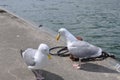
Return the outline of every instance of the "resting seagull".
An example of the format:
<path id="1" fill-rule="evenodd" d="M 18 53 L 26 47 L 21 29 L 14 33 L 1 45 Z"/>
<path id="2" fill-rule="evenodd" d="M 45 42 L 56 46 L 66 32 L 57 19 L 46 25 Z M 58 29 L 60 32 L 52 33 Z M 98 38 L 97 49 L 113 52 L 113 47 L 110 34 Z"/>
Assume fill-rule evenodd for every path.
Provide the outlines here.
<path id="1" fill-rule="evenodd" d="M 60 28 L 58 31 L 58 35 L 56 37 L 57 42 L 60 38 L 60 36 L 62 36 L 66 39 L 67 43 L 67 47 L 70 53 L 76 57 L 80 58 L 79 59 L 79 64 L 74 64 L 73 66 L 79 69 L 80 69 L 80 63 L 82 58 L 97 57 L 101 55 L 102 53 L 102 49 L 99 47 L 93 45 L 87 42 L 78 40 L 76 37 L 71 34 L 68 30 L 64 28 Z"/>
<path id="2" fill-rule="evenodd" d="M 38 48 L 39 49 L 35 49 L 29 48 L 24 51 L 21 51 L 21 55 L 23 58 L 29 69 L 32 70 L 32 71 L 35 75 L 37 80 L 41 80 L 45 78 L 44 77 L 43 78 L 40 70 L 45 66 L 46 66 L 48 61 L 50 61 L 48 60 L 52 58 L 51 57 L 49 53 L 49 47 L 45 44 L 40 44 Z"/>

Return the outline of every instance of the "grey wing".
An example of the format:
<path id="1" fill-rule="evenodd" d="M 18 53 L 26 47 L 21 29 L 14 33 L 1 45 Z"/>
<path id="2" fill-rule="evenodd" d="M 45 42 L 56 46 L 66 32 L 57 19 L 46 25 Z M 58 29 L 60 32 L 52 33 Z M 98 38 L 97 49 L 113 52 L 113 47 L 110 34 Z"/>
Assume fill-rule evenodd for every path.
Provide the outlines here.
<path id="1" fill-rule="evenodd" d="M 75 53 L 75 56 L 83 58 L 84 57 L 91 57 L 97 54 L 100 49 L 100 48 L 88 43 L 89 42 L 81 41 L 76 41 L 78 42 L 74 42 L 71 46 L 71 48 L 74 48 L 74 51 L 72 51 L 74 55 Z"/>
<path id="2" fill-rule="evenodd" d="M 23 58 L 25 62 L 28 66 L 34 66 L 35 64 L 34 60 L 34 56 L 37 50 L 35 49 L 29 48 L 23 52 Z"/>

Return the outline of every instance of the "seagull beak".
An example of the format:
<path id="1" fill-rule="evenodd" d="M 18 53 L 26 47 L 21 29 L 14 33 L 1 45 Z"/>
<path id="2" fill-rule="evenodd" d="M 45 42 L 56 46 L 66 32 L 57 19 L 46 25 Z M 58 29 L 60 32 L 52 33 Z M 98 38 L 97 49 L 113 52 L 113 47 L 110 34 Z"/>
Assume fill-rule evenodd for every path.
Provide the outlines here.
<path id="1" fill-rule="evenodd" d="M 48 58 L 49 60 L 52 59 L 51 55 L 49 54 L 48 53 Z"/>
<path id="2" fill-rule="evenodd" d="M 57 36 L 56 37 L 57 42 L 60 38 L 60 33 L 59 32 Z"/>

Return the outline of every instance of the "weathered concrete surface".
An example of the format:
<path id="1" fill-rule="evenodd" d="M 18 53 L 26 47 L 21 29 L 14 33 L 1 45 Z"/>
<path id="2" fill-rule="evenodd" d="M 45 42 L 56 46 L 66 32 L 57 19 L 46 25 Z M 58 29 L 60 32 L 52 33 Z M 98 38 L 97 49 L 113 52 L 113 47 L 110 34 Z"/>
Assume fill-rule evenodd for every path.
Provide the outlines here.
<path id="1" fill-rule="evenodd" d="M 1 10 L 0 11 L 0 80 L 35 80 L 34 76 L 30 70 L 28 70 L 26 65 L 22 59 L 19 52 L 20 49 L 33 48 L 37 48 L 40 43 L 45 43 L 49 45 L 51 47 L 58 45 L 62 45 L 63 43 L 62 44 L 58 44 L 55 40 L 55 33 L 53 36 L 51 32 L 41 27 L 42 28 L 36 28 L 32 25 L 17 17 Z M 82 69 L 80 70 L 76 70 L 76 69 L 72 67 L 73 62 L 67 57 L 61 57 L 53 56 L 53 58 L 49 66 L 45 67 L 43 72 L 45 77 L 45 80 L 120 80 L 120 74 L 116 71 L 115 67 L 116 63 L 117 62 L 110 58 L 108 59 L 103 61 L 91 62 L 84 64 L 80 65 L 82 66 Z"/>

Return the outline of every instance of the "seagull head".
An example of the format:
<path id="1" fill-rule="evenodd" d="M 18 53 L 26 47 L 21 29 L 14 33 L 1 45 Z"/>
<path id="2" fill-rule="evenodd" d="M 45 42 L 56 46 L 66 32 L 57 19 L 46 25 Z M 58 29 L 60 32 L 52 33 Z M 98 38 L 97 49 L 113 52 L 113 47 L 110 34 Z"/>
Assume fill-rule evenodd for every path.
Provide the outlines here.
<path id="1" fill-rule="evenodd" d="M 38 49 L 38 51 L 39 49 L 42 54 L 43 52 L 43 54 L 48 56 L 48 59 L 51 59 L 51 55 L 49 53 L 49 49 L 48 45 L 42 43 L 42 45 L 41 43 Z"/>
<path id="2" fill-rule="evenodd" d="M 65 36 L 67 32 L 67 29 L 63 28 L 60 28 L 58 31 L 58 35 L 56 37 L 57 42 L 59 40 L 61 36 Z"/>
<path id="3" fill-rule="evenodd" d="M 68 42 L 72 42 L 77 40 L 75 36 L 68 31 L 68 30 L 64 28 L 60 28 L 58 31 L 58 35 L 56 37 L 57 42 L 59 40 L 61 36 L 64 36 L 67 41 Z"/>

